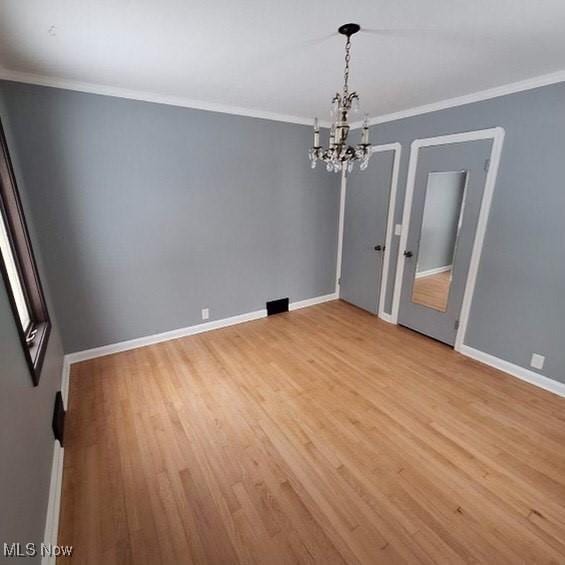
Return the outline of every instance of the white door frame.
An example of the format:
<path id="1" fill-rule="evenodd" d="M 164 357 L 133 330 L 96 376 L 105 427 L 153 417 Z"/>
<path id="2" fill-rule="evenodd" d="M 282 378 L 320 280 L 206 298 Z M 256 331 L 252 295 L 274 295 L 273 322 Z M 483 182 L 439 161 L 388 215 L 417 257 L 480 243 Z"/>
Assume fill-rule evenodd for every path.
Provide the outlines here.
<path id="1" fill-rule="evenodd" d="M 346 196 L 347 184 L 347 179 L 346 170 L 342 169 L 340 189 L 340 199 L 338 223 L 338 234 L 337 251 L 336 268 L 335 291 L 336 298 L 339 298 L 340 292 L 340 283 L 342 268 L 342 255 L 343 249 L 344 227 L 344 220 Z"/>
<path id="2" fill-rule="evenodd" d="M 393 166 L 389 196 L 389 204 L 387 214 L 387 222 L 385 238 L 385 248 L 383 258 L 380 289 L 378 289 L 378 316 L 387 321 L 392 322 L 392 317 L 384 311 L 384 303 L 386 295 L 386 289 L 390 266 L 391 249 L 394 226 L 394 215 L 396 204 L 396 200 L 400 165 L 401 147 L 401 143 L 391 143 L 387 144 L 377 145 L 371 147 L 371 153 L 390 151 L 394 151 Z M 336 293 L 339 297 L 339 282 L 341 275 L 342 253 L 343 248 L 344 220 L 347 185 L 347 175 L 343 170 L 341 182 L 340 203 L 338 234 L 337 263 L 336 272 Z"/>
<path id="3" fill-rule="evenodd" d="M 392 322 L 397 324 L 400 299 L 405 260 L 403 253 L 407 241 L 419 153 L 419 148 L 488 139 L 493 139 L 491 151 L 489 168 L 486 179 L 476 231 L 464 293 L 460 316 L 460 322 L 455 341 L 454 349 L 460 351 L 464 343 L 470 309 L 473 297 L 489 214 L 499 166 L 505 134 L 505 130 L 501 127 L 485 129 L 421 139 L 412 142 L 409 163 L 404 207 L 402 221 L 402 229 L 398 252 L 397 266 L 392 311 Z"/>

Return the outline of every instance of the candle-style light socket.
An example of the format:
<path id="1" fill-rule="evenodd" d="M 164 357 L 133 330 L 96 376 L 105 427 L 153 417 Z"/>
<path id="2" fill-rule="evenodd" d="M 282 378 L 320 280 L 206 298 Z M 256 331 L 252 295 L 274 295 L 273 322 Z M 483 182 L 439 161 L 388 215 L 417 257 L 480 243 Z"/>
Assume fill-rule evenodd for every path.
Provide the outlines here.
<path id="1" fill-rule="evenodd" d="M 313 126 L 314 128 L 314 142 L 313 144 L 315 148 L 320 147 L 320 141 L 319 126 L 319 122 L 317 117 L 315 117 Z"/>
<path id="2" fill-rule="evenodd" d="M 330 147 L 334 146 L 335 142 L 335 124 L 332 124 L 330 131 L 329 140 L 329 145 Z"/>
<path id="3" fill-rule="evenodd" d="M 363 122 L 362 139 L 362 144 L 366 146 L 369 142 L 369 119 L 368 114 L 365 114 Z"/>

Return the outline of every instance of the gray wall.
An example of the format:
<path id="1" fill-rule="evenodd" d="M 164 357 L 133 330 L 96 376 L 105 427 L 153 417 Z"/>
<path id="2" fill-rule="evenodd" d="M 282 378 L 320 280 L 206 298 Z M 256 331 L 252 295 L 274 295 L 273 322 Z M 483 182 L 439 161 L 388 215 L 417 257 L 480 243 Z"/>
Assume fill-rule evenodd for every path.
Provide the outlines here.
<path id="1" fill-rule="evenodd" d="M 465 174 L 460 172 L 434 173 L 429 176 L 426 191 L 417 262 L 417 273 L 441 267 L 448 266 L 452 264 L 460 214 L 465 185 Z"/>
<path id="2" fill-rule="evenodd" d="M 0 280 L 0 545 L 4 542 L 31 542 L 40 543 L 43 539 L 45 524 L 54 440 L 51 428 L 52 411 L 55 394 L 60 387 L 63 353 L 45 276 L 42 277 L 47 300 L 54 327 L 50 338 L 39 385 L 33 387 L 19 339 L 15 319 L 11 310 L 7 292 L 2 280 Z M 26 212 L 26 217 L 41 275 L 46 271 L 42 268 L 40 243 L 34 232 L 34 219 L 29 209 L 25 186 L 20 182 L 19 187 Z M 10 120 L 5 113 L 0 95 L 0 116 L 5 127 L 13 163 L 19 174 L 17 154 L 13 149 Z"/>
<path id="3" fill-rule="evenodd" d="M 546 356 L 545 368 L 540 373 L 565 383 L 565 349 L 562 344 L 565 333 L 565 252 L 561 242 L 565 240 L 565 190 L 563 168 L 565 149 L 565 84 L 561 83 L 520 93 L 377 125 L 372 128 L 372 139 L 379 143 L 401 142 L 403 149 L 395 223 L 401 223 L 410 145 L 414 139 L 499 126 L 505 127 L 506 137 L 483 250 L 466 340 L 467 345 L 527 368 L 533 351 Z M 399 237 L 393 237 L 393 272 L 395 272 Z M 390 313 L 392 283 L 387 292 L 387 309 Z"/>
<path id="4" fill-rule="evenodd" d="M 267 300 L 287 296 L 296 301 L 334 292 L 340 178 L 323 170 L 310 170 L 306 154 L 311 142 L 311 127 L 6 82 L 0 84 L 3 93 L 43 249 L 45 262 L 66 353 L 201 323 L 201 308 L 209 307 L 211 321 L 263 308 Z"/>

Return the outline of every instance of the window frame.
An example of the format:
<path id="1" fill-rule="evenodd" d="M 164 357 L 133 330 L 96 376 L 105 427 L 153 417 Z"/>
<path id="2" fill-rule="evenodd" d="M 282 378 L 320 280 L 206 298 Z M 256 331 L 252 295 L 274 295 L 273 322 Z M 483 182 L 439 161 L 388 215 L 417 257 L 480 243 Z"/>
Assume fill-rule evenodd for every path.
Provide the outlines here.
<path id="1" fill-rule="evenodd" d="M 34 385 L 38 386 L 51 328 L 51 321 L 48 313 L 25 218 L 2 124 L 0 120 L 0 219 L 3 223 L 7 234 L 12 256 L 26 304 L 30 321 L 28 328 L 23 328 L 12 285 L 5 262 L 4 257 L 0 252 L 0 268 L 13 313 L 20 340 Z"/>

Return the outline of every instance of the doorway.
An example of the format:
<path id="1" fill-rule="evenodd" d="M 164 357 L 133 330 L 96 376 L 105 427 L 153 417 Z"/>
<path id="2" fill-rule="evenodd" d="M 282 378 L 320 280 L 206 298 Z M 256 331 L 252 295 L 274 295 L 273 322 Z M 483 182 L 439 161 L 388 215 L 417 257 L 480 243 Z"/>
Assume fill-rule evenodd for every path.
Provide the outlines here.
<path id="1" fill-rule="evenodd" d="M 495 129 L 417 141 L 412 149 L 406 195 L 395 291 L 396 318 L 398 323 L 452 346 L 461 344 L 467 320 L 494 182 L 495 171 L 491 171 L 491 161 L 496 144 L 497 165 L 504 131 Z"/>
<path id="2" fill-rule="evenodd" d="M 384 296 L 389 267 L 393 220 L 400 156 L 400 144 L 373 146 L 370 164 L 366 171 L 351 173 L 345 185 L 344 224 L 341 267 L 339 275 L 340 298 L 373 314 L 383 315 Z"/>

